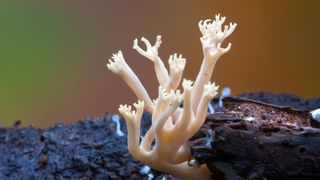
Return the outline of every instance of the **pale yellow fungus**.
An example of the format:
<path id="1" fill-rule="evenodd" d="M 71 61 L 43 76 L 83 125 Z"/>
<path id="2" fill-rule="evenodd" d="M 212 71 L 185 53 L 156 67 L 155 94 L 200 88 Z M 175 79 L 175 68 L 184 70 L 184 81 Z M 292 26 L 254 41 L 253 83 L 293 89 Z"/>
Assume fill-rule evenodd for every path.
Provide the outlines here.
<path id="1" fill-rule="evenodd" d="M 224 39 L 231 35 L 236 27 L 236 23 L 231 23 L 221 28 L 226 18 L 216 15 L 214 20 L 199 21 L 199 28 L 202 34 L 201 40 L 204 57 L 202 64 L 195 83 L 189 80 L 184 79 L 182 83 L 183 91 L 182 93 L 177 89 L 181 81 L 184 68 L 187 60 L 180 55 L 174 54 L 170 56 L 168 61 L 169 67 L 169 73 L 157 52 L 161 43 L 161 36 L 157 36 L 154 46 L 144 37 L 140 39 L 147 46 L 145 51 L 138 45 L 138 41 L 136 38 L 133 43 L 133 49 L 153 62 L 156 74 L 159 84 L 158 98 L 152 101 L 143 85 L 135 74 L 128 65 L 125 60 L 121 51 L 113 55 L 112 58 L 107 65 L 108 69 L 123 78 L 124 80 L 134 92 L 139 100 L 137 103 L 134 103 L 135 110 L 132 110 L 131 106 L 124 105 L 120 105 L 119 110 L 126 122 L 128 131 L 128 148 L 130 153 L 137 159 L 150 167 L 173 175 L 182 179 L 210 179 L 210 172 L 205 165 L 199 166 L 189 166 L 188 161 L 191 157 L 187 141 L 198 131 L 205 121 L 210 100 L 217 95 L 218 86 L 209 82 L 215 65 L 220 56 L 227 52 L 231 49 L 231 43 L 225 48 L 220 47 Z M 152 125 L 140 142 L 140 127 L 142 115 L 144 109 L 152 114 Z M 183 103 L 183 107 L 179 107 L 180 103 Z"/>

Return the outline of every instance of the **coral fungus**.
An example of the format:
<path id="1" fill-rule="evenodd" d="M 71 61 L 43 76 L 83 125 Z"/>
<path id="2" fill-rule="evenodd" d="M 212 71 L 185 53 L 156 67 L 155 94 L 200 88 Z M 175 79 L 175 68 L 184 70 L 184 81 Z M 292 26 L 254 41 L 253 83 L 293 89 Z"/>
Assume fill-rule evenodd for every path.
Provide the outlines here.
<path id="1" fill-rule="evenodd" d="M 134 106 L 136 110 L 132 110 L 131 106 L 125 105 L 120 105 L 119 111 L 126 121 L 128 132 L 128 148 L 130 153 L 137 159 L 149 166 L 155 169 L 166 172 L 183 179 L 202 179 L 210 177 L 210 173 L 206 166 L 191 166 L 188 162 L 191 158 L 189 147 L 187 141 L 197 132 L 204 122 L 207 114 L 208 105 L 211 99 L 217 95 L 218 86 L 209 82 L 213 72 L 214 67 L 219 57 L 229 51 L 231 47 L 231 43 L 225 48 L 220 47 L 222 43 L 234 30 L 237 24 L 231 23 L 222 27 L 226 18 L 216 14 L 214 21 L 209 19 L 199 22 L 199 28 L 202 34 L 201 40 L 204 57 L 199 73 L 195 82 L 184 79 L 182 83 L 183 93 L 177 89 L 181 81 L 184 68 L 187 60 L 180 55 L 174 54 L 170 56 L 168 61 L 169 67 L 169 73 L 158 54 L 158 50 L 161 44 L 161 36 L 157 36 L 154 46 L 144 37 L 140 38 L 146 46 L 146 51 L 139 46 L 137 38 L 133 43 L 133 49 L 153 62 L 156 74 L 159 84 L 158 98 L 152 101 L 143 85 L 135 74 L 126 62 L 121 51 L 113 55 L 107 66 L 109 70 L 120 76 L 129 86 L 134 92 L 139 100 Z M 140 142 L 140 127 L 141 119 L 144 109 L 152 114 L 152 125 Z M 180 103 L 183 103 L 183 107 L 179 107 Z"/>

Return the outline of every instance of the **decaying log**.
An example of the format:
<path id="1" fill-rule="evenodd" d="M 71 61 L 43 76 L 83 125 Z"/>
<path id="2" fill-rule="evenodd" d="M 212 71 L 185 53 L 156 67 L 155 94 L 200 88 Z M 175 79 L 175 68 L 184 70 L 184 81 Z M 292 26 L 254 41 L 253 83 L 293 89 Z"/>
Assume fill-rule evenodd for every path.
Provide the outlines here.
<path id="1" fill-rule="evenodd" d="M 308 110 L 299 110 L 288 107 L 273 105 L 243 98 L 224 98 L 224 108 L 222 112 L 217 112 L 208 116 L 205 124 L 199 132 L 195 135 L 191 141 L 191 149 L 193 156 L 198 162 L 207 164 L 213 173 L 215 178 L 236 179 L 262 179 L 266 178 L 270 179 L 283 178 L 320 178 L 320 134 L 319 123 L 311 118 Z"/>

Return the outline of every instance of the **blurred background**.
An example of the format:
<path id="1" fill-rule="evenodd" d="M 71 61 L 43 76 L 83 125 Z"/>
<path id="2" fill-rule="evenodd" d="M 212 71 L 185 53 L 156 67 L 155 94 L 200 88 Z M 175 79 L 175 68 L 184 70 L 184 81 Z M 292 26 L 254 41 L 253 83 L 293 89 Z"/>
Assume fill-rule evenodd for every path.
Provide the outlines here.
<path id="1" fill-rule="evenodd" d="M 132 104 L 136 99 L 134 95 L 122 80 L 105 68 L 107 60 L 121 48 L 128 63 L 140 78 L 152 98 L 156 97 L 158 84 L 155 76 L 153 64 L 132 49 L 132 40 L 143 36 L 154 42 L 156 35 L 162 35 L 162 45 L 159 52 L 165 63 L 170 54 L 178 52 L 188 59 L 184 73 L 185 77 L 192 80 L 196 78 L 202 59 L 202 54 L 198 21 L 202 19 L 213 18 L 215 14 L 220 13 L 227 18 L 226 22 L 236 22 L 238 25 L 234 33 L 225 41 L 225 45 L 229 42 L 233 43 L 231 51 L 220 58 L 215 69 L 212 80 L 216 81 L 221 87 L 230 86 L 234 95 L 245 92 L 262 91 L 275 92 L 289 92 L 305 98 L 320 96 L 319 68 L 320 64 L 320 14 L 318 1 L 268 0 L 270 1 L 202 0 L 151 1 L 145 0 L 128 1 L 118 0 L 92 1 L 71 0 L 67 1 L 0 1 L 0 125 L 10 125 L 16 120 L 22 120 L 23 125 L 33 125 L 39 127 L 46 127 L 58 122 L 74 122 L 87 116 L 99 116 L 106 112 L 117 113 L 117 108 L 120 103 Z"/>

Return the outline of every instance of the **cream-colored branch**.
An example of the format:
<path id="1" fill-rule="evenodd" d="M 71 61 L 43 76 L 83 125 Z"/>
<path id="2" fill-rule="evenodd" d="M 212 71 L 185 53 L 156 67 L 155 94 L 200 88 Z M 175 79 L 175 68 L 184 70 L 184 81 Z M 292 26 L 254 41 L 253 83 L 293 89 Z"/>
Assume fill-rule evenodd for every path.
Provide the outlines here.
<path id="1" fill-rule="evenodd" d="M 143 37 L 140 39 L 145 43 L 146 47 L 146 50 L 143 50 L 138 44 L 138 39 L 135 39 L 133 45 L 133 49 L 137 50 L 137 52 L 146 57 L 150 60 L 154 62 L 155 69 L 156 75 L 160 85 L 163 86 L 169 81 L 169 75 L 167 70 L 161 59 L 158 55 L 158 50 L 161 44 L 161 36 L 158 35 L 157 38 L 156 42 L 154 46 L 151 46 L 150 42 L 145 38 Z"/>
<path id="2" fill-rule="evenodd" d="M 206 118 L 208 106 L 210 102 L 218 93 L 217 93 L 219 86 L 216 86 L 215 83 L 212 83 L 212 85 L 209 81 L 204 87 L 204 91 L 198 107 L 197 112 L 195 116 L 195 118 L 190 124 L 188 131 L 189 134 L 187 138 L 189 139 L 190 138 L 198 131 L 204 122 Z"/>
<path id="3" fill-rule="evenodd" d="M 190 96 L 193 89 L 192 84 L 193 82 L 189 80 L 184 79 L 182 85 L 184 90 L 183 95 L 183 109 L 181 113 L 180 117 L 176 123 L 173 130 L 175 136 L 176 135 L 185 130 L 188 126 L 194 114 L 192 111 L 191 102 Z"/>
<path id="4" fill-rule="evenodd" d="M 170 78 L 168 82 L 166 83 L 165 88 L 166 91 L 175 90 L 177 89 L 181 81 L 184 68 L 185 68 L 186 60 L 184 57 L 183 59 L 181 53 L 179 56 L 175 53 L 176 54 L 170 55 L 168 62 L 168 63 L 170 67 Z"/>
<path id="5" fill-rule="evenodd" d="M 153 113 L 152 102 L 146 90 L 136 75 L 128 65 L 125 61 L 121 51 L 117 52 L 119 53 L 113 54 L 112 59 L 114 60 L 109 59 L 109 63 L 107 64 L 107 68 L 113 72 L 121 77 L 133 91 L 137 97 L 137 98 L 142 100 L 146 103 L 145 108 L 148 112 Z"/>
<path id="6" fill-rule="evenodd" d="M 162 86 L 159 86 L 158 91 L 158 97 L 157 99 L 153 101 L 153 108 L 154 110 L 152 114 L 152 119 L 153 121 L 151 122 L 155 123 L 154 122 L 158 117 L 164 110 L 168 105 L 169 101 L 168 93 L 165 90 Z"/>
<path id="7" fill-rule="evenodd" d="M 130 153 L 137 153 L 135 152 L 140 151 L 139 149 L 140 133 L 140 129 L 141 119 L 143 111 L 144 104 L 142 101 L 138 101 L 138 104 L 133 105 L 135 106 L 137 110 L 137 114 L 135 111 L 131 111 L 131 106 L 124 105 L 120 105 L 119 110 L 120 114 L 124 117 L 125 120 L 127 125 L 128 137 L 128 148 Z"/>
<path id="8" fill-rule="evenodd" d="M 217 95 L 218 86 L 214 84 L 209 83 L 205 85 L 204 92 L 199 105 L 198 109 L 198 113 L 195 117 L 192 112 L 190 100 L 190 95 L 192 91 L 192 82 L 184 79 L 183 85 L 184 89 L 183 98 L 184 102 L 183 103 L 183 111 L 179 119 L 174 126 L 170 131 L 165 132 L 168 138 L 163 138 L 166 140 L 162 143 L 171 144 L 166 149 L 162 149 L 161 153 L 159 153 L 159 156 L 166 161 L 172 163 L 179 163 L 182 158 L 180 157 L 190 157 L 190 152 L 183 150 L 185 143 L 189 139 L 199 130 L 201 126 L 204 122 L 206 118 L 207 113 L 208 105 L 211 99 Z"/>
<path id="9" fill-rule="evenodd" d="M 169 158 L 166 159 L 167 162 L 174 164 L 178 164 L 184 162 L 188 159 L 188 160 L 191 159 L 192 156 L 190 151 L 190 147 L 188 143 L 187 142 L 183 144 L 182 144 L 174 156 L 171 156 L 173 157 L 168 156 Z"/>
<path id="10" fill-rule="evenodd" d="M 168 94 L 167 99 L 161 98 L 160 101 L 167 101 L 170 103 L 164 102 L 168 105 L 166 107 L 161 113 L 156 120 L 154 125 L 155 131 L 156 149 L 155 149 L 159 157 L 163 159 L 163 160 L 167 160 L 167 156 L 169 158 L 175 154 L 177 152 L 170 151 L 171 147 L 176 145 L 171 141 L 176 137 L 173 137 L 171 132 L 172 130 L 173 125 L 174 126 L 172 122 L 171 115 L 175 112 L 178 107 L 182 97 L 179 90 L 178 89 L 175 93 L 173 90 Z"/>
<path id="11" fill-rule="evenodd" d="M 175 164 L 180 163 L 186 160 L 186 159 L 190 159 L 191 155 L 189 149 L 189 145 L 185 142 L 189 139 L 186 139 L 186 132 L 188 131 L 188 127 L 194 115 L 193 114 L 190 100 L 190 96 L 192 91 L 192 81 L 184 79 L 182 85 L 184 90 L 183 95 L 183 108 L 181 113 L 177 121 L 174 126 L 169 133 L 172 138 L 169 144 L 171 144 L 170 147 L 167 147 L 167 151 L 168 155 L 163 158 L 168 162 Z"/>
<path id="12" fill-rule="evenodd" d="M 150 152 L 152 150 L 152 146 L 151 148 L 153 142 L 155 138 L 155 134 L 153 126 L 146 132 L 146 133 L 141 142 L 140 147 L 141 148 L 145 150 L 146 151 Z"/>
<path id="13" fill-rule="evenodd" d="M 175 91 L 177 92 L 171 91 L 168 95 L 167 97 L 159 99 L 161 100 L 159 101 L 164 101 L 167 105 L 167 106 L 160 114 L 158 118 L 155 122 L 155 126 L 156 138 L 157 141 L 163 141 L 164 139 L 162 135 L 166 133 L 167 131 L 165 125 L 165 124 L 171 115 L 175 112 L 178 107 L 182 97 L 179 90 Z M 172 122 L 168 122 L 172 124 L 170 125 L 173 125 Z M 159 144 L 164 144 L 160 142 Z M 157 136 L 158 134 L 158 138 Z"/>
<path id="14" fill-rule="evenodd" d="M 225 21 L 226 17 L 220 17 L 220 14 L 216 15 L 214 20 L 207 19 L 207 20 L 199 22 L 199 28 L 203 36 L 200 38 L 202 46 L 204 57 L 202 64 L 194 85 L 194 90 L 192 94 L 192 101 L 193 111 L 196 113 L 198 107 L 202 96 L 203 89 L 204 85 L 210 81 L 215 65 L 218 60 L 220 56 L 228 52 L 231 48 L 231 44 L 230 42 L 226 48 L 222 48 L 221 45 L 223 43 L 224 39 L 231 35 L 237 25 L 236 23 L 230 23 L 229 26 L 224 26 L 224 30 L 222 30 L 222 26 Z"/>

